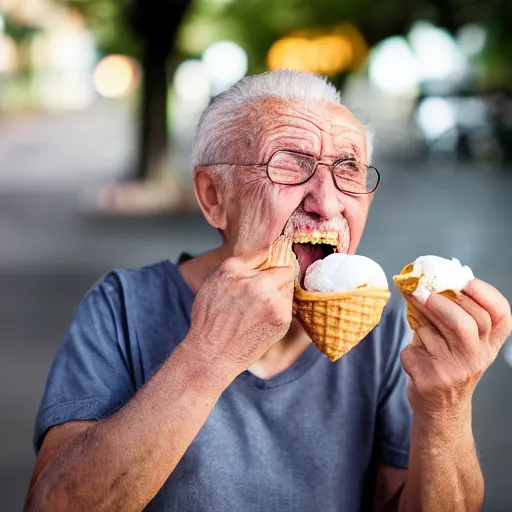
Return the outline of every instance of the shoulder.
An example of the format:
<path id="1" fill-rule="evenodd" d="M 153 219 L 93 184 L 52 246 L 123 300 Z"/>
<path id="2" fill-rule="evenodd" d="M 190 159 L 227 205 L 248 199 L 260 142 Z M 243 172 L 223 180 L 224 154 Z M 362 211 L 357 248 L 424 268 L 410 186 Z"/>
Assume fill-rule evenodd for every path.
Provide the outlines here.
<path id="1" fill-rule="evenodd" d="M 105 274 L 94 283 L 89 290 L 89 293 L 99 290 L 112 294 L 123 290 L 133 286 L 143 285 L 144 288 L 160 285 L 167 277 L 177 271 L 177 266 L 168 260 L 165 260 L 135 269 L 114 269 Z"/>
<path id="2" fill-rule="evenodd" d="M 135 269 L 114 269 L 105 274 L 92 285 L 86 295 L 87 299 L 92 300 L 102 298 L 114 304 L 129 307 L 137 303 L 153 302 L 164 294 L 185 292 L 183 284 L 178 278 L 178 270 L 176 265 L 168 260 L 165 260 Z"/>
<path id="3" fill-rule="evenodd" d="M 71 326 L 73 330 L 81 329 L 87 331 L 95 328 L 108 333 L 114 338 L 136 340 L 138 332 L 147 340 L 147 330 L 168 327 L 168 322 L 184 322 L 183 316 L 192 306 L 194 296 L 181 277 L 176 265 L 167 260 L 135 269 L 115 269 L 101 277 L 89 290 L 77 308 Z"/>

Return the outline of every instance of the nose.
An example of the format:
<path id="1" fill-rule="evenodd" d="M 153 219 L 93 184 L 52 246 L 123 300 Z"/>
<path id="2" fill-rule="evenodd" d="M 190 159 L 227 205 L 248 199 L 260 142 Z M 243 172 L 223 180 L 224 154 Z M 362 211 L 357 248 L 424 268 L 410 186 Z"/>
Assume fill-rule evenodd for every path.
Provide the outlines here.
<path id="1" fill-rule="evenodd" d="M 304 202 L 304 211 L 314 217 L 324 220 L 332 220 L 344 212 L 344 206 L 342 200 L 342 193 L 338 190 L 334 184 L 329 166 L 319 163 L 315 174 L 311 180 L 307 183 L 308 187 L 307 193 Z"/>

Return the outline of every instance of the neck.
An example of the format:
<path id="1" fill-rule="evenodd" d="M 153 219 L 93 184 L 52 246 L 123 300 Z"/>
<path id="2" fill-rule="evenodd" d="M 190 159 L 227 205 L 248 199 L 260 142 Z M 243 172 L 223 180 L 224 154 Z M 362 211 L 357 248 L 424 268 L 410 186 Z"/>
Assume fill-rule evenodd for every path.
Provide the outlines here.
<path id="1" fill-rule="evenodd" d="M 285 336 L 271 347 L 261 358 L 248 368 L 253 374 L 263 379 L 268 379 L 289 368 L 310 345 L 311 341 L 297 320 L 293 319 L 289 330 Z M 231 255 L 224 245 L 179 265 L 179 271 L 192 290 L 196 294 L 203 283 L 207 278 L 223 260 Z"/>
<path id="2" fill-rule="evenodd" d="M 311 340 L 298 321 L 294 318 L 290 326 L 288 333 L 280 340 L 270 347 L 264 355 L 257 361 L 249 367 L 249 371 L 255 375 L 263 379 L 268 379 L 282 372 L 291 367 L 296 360 L 302 355 L 311 344 Z"/>

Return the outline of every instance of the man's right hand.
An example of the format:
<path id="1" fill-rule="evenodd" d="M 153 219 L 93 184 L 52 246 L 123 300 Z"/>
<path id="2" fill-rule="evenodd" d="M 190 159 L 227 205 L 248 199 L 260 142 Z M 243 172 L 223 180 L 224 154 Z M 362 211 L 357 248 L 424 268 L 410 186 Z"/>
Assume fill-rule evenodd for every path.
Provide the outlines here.
<path id="1" fill-rule="evenodd" d="M 276 267 L 265 270 L 257 270 L 258 266 L 265 261 L 268 255 L 268 249 L 253 256 L 230 257 L 223 262 L 216 271 L 205 280 L 196 297 L 193 308 L 191 326 L 185 344 L 197 351 L 198 356 L 214 362 L 220 371 L 226 372 L 234 378 L 253 364 L 276 342 L 286 334 L 291 324 L 295 271 L 294 267 Z"/>
<path id="2" fill-rule="evenodd" d="M 266 251 L 256 256 L 229 258 L 204 282 L 196 297 L 192 313 L 192 324 L 188 335 L 175 349 L 165 362 L 123 407 L 103 421 L 73 421 L 51 428 L 45 438 L 34 469 L 25 509 L 31 512 L 62 510 L 104 511 L 108 510 L 141 511 L 162 487 L 198 433 L 230 381 L 260 358 L 270 346 L 285 335 L 291 323 L 294 277 L 295 271 L 291 266 L 260 270 L 256 268 L 268 257 Z"/>

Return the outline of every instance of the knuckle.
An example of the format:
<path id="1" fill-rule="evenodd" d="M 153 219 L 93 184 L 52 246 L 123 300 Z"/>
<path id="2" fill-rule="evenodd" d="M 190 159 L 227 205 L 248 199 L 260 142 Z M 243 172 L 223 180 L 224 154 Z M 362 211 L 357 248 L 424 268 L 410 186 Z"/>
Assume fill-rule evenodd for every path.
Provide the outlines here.
<path id="1" fill-rule="evenodd" d="M 268 323 L 276 327 L 281 327 L 286 323 L 286 319 L 279 309 L 273 307 L 267 302 L 266 306 L 267 306 L 265 314 L 265 319 L 266 317 Z"/>
<path id="2" fill-rule="evenodd" d="M 282 315 L 276 314 L 274 314 L 271 321 L 272 325 L 273 325 L 278 328 L 284 328 L 287 324 L 286 318 Z"/>
<path id="3" fill-rule="evenodd" d="M 492 329 L 492 321 L 491 317 L 489 313 L 485 312 L 482 316 L 481 322 L 482 334 L 488 334 Z"/>
<path id="4" fill-rule="evenodd" d="M 411 367 L 414 356 L 414 353 L 412 345 L 408 345 L 401 351 L 400 356 L 400 360 L 403 367 L 407 370 Z"/>
<path id="5" fill-rule="evenodd" d="M 402 362 L 410 357 L 411 353 L 411 346 L 409 345 L 402 350 L 400 354 L 400 358 Z"/>
<path id="6" fill-rule="evenodd" d="M 465 319 L 457 318 L 453 320 L 452 328 L 455 333 L 464 339 L 469 339 L 478 336 L 478 325 L 474 319 Z"/>
<path id="7" fill-rule="evenodd" d="M 235 257 L 228 257 L 220 264 L 219 269 L 220 272 L 230 274 L 235 272 L 238 266 L 238 263 Z"/>
<path id="8" fill-rule="evenodd" d="M 500 304 L 496 309 L 495 316 L 498 322 L 499 323 L 503 323 L 506 327 L 510 328 L 512 325 L 512 321 L 511 308 L 509 303 L 505 300 L 500 303 Z"/>

